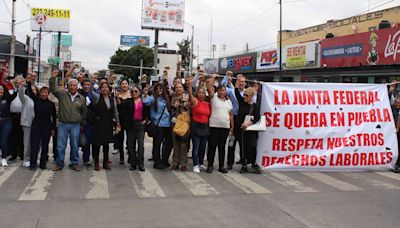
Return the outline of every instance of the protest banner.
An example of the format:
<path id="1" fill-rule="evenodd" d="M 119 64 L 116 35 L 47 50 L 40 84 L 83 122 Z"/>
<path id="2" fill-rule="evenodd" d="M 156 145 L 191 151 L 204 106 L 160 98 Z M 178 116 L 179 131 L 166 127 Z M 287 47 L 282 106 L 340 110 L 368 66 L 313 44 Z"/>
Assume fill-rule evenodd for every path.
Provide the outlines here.
<path id="1" fill-rule="evenodd" d="M 370 84 L 290 83 L 264 83 L 261 108 L 261 115 L 265 115 L 267 131 L 259 133 L 257 152 L 257 163 L 266 170 L 311 171 L 344 171 L 385 170 L 392 169 L 396 162 L 398 155 L 397 137 L 386 85 Z"/>

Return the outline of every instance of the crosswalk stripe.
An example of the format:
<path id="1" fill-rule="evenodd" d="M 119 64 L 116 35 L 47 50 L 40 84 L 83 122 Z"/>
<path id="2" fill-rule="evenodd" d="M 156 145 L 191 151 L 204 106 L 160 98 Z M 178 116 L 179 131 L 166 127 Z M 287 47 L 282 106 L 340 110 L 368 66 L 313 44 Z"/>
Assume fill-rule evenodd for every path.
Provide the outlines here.
<path id="1" fill-rule="evenodd" d="M 344 173 L 344 175 L 351 178 L 356 179 L 362 180 L 362 181 L 372 185 L 376 187 L 387 189 L 400 189 L 400 186 L 390 183 L 385 182 L 380 180 L 373 179 L 364 175 L 359 174 L 361 173 Z"/>
<path id="2" fill-rule="evenodd" d="M 318 192 L 318 191 L 310 187 L 305 186 L 304 184 L 282 173 L 278 172 L 272 172 L 263 175 L 270 178 L 274 181 L 284 186 L 289 187 L 293 187 L 295 192 Z"/>
<path id="3" fill-rule="evenodd" d="M 49 170 L 37 170 L 31 180 L 29 184 L 24 190 L 20 197 L 19 196 L 19 201 L 28 201 L 45 200 L 47 196 L 48 192 L 48 190 L 51 184 L 51 180 L 52 180 L 54 176 L 54 172 Z"/>
<path id="4" fill-rule="evenodd" d="M 181 172 L 173 171 L 174 175 L 191 191 L 193 195 L 197 196 L 212 195 L 219 195 L 219 192 L 214 188 L 210 185 L 202 178 L 197 174 L 190 172 Z"/>
<path id="5" fill-rule="evenodd" d="M 272 193 L 271 191 L 262 186 L 258 184 L 246 177 L 237 173 L 231 172 L 224 174 L 222 174 L 218 172 L 218 173 L 231 183 L 242 190 L 246 193 L 248 194 L 257 193 L 257 194 L 264 193 Z"/>
<path id="6" fill-rule="evenodd" d="M 380 175 L 387 178 L 393 179 L 399 181 L 400 181 L 400 174 L 398 174 L 391 172 L 375 172 L 375 174 Z"/>
<path id="7" fill-rule="evenodd" d="M 109 199 L 110 197 L 108 186 L 107 178 L 105 170 L 102 170 L 98 171 L 93 171 L 91 172 L 92 176 L 89 179 L 89 191 L 85 194 L 85 198 L 88 199 Z"/>
<path id="8" fill-rule="evenodd" d="M 164 197 L 166 197 L 166 195 L 158 183 L 153 176 L 150 171 L 146 170 L 145 172 L 133 172 L 128 170 L 129 176 L 133 185 L 134 185 L 135 190 L 140 198 Z"/>
<path id="9" fill-rule="evenodd" d="M 325 184 L 340 190 L 343 191 L 359 191 L 363 189 L 361 188 L 360 188 L 344 181 L 339 180 L 328 175 L 323 173 L 317 172 L 300 172 L 304 175 L 311 178 L 321 182 Z"/>
<path id="10" fill-rule="evenodd" d="M 6 182 L 9 177 L 18 169 L 19 165 L 15 165 L 17 166 L 8 166 L 10 167 L 0 169 L 0 186 L 2 186 L 4 182 Z"/>

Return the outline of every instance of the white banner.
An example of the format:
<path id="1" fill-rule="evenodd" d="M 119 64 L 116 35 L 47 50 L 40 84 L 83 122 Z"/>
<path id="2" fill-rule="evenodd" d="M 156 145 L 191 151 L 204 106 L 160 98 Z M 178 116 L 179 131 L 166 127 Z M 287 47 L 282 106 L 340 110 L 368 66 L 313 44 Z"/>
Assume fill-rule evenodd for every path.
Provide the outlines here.
<path id="1" fill-rule="evenodd" d="M 142 29 L 155 29 L 176 31 L 183 32 L 184 28 L 185 0 L 143 0 L 142 17 Z"/>
<path id="2" fill-rule="evenodd" d="M 289 83 L 269 83 L 263 85 L 261 114 L 266 116 L 267 131 L 259 133 L 257 152 L 257 163 L 266 170 L 295 171 L 344 171 L 385 170 L 392 169 L 396 162 L 398 155 L 397 137 L 386 85 L 370 84 Z"/>
<path id="3" fill-rule="evenodd" d="M 70 21 L 71 13 L 69 9 L 58 9 L 38 8 L 31 8 L 31 31 L 37 31 L 42 30 L 42 32 L 61 32 L 68 33 L 70 28 Z"/>

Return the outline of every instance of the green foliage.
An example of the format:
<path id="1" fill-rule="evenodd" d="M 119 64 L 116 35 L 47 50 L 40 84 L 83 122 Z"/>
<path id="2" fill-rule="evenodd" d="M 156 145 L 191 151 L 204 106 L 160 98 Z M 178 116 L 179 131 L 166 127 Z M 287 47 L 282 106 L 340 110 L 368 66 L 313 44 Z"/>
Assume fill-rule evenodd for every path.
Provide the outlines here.
<path id="1" fill-rule="evenodd" d="M 110 64 L 114 64 L 134 66 L 140 66 L 140 60 L 143 59 L 143 67 L 153 67 L 153 61 L 154 63 L 153 54 L 153 50 L 149 48 L 140 46 L 134 46 L 128 50 L 124 50 L 118 49 L 115 53 L 110 59 Z M 140 69 L 138 68 L 125 67 L 115 66 L 108 67 L 118 74 L 122 74 L 129 78 L 133 79 L 133 81 L 137 82 L 137 78 L 140 73 Z M 147 74 L 151 76 L 152 70 L 148 69 L 143 69 L 143 73 Z"/>
<path id="2" fill-rule="evenodd" d="M 187 39 L 183 39 L 181 42 L 177 42 L 178 47 L 179 49 L 179 53 L 180 53 L 182 58 L 181 65 L 184 69 L 188 69 L 190 64 L 190 56 L 191 46 L 191 42 L 188 37 Z"/>

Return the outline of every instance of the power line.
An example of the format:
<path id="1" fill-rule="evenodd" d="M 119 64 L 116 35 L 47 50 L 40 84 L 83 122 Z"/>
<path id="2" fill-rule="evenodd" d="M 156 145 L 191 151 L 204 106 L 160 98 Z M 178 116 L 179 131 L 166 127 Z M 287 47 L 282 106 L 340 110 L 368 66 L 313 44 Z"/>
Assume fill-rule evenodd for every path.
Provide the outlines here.
<path id="1" fill-rule="evenodd" d="M 29 9 L 31 9 L 30 3 L 28 3 L 24 0 L 23 0 L 23 4 Z"/>
<path id="2" fill-rule="evenodd" d="M 3 0 L 3 2 L 7 10 L 10 15 L 11 17 L 12 15 L 12 14 L 8 6 L 5 1 L 6 0 Z"/>
<path id="3" fill-rule="evenodd" d="M 385 2 L 381 4 L 368 9 L 369 10 L 364 10 L 359 12 L 359 13 L 354 14 L 348 17 L 352 17 L 357 16 L 361 14 L 367 13 L 372 10 L 376 9 L 380 7 L 388 4 L 395 1 L 396 0 L 391 0 L 386 2 Z"/>

